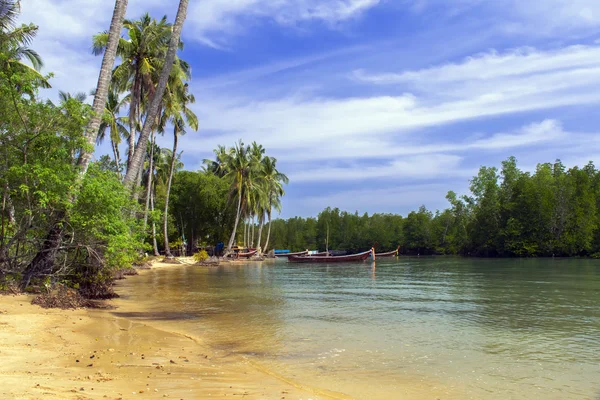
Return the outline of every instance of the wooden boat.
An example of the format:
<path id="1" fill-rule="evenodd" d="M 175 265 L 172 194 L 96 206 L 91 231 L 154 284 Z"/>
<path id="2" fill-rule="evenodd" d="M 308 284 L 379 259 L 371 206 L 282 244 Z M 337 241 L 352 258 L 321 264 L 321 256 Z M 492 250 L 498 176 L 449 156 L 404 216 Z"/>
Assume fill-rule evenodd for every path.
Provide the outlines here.
<path id="1" fill-rule="evenodd" d="M 290 256 L 303 256 L 308 254 L 308 252 L 307 250 L 305 251 L 293 253 L 277 254 L 274 255 L 277 257 L 284 257 L 286 258 Z"/>
<path id="2" fill-rule="evenodd" d="M 248 251 L 250 252 L 244 253 L 240 252 L 236 253 L 236 257 L 239 258 L 249 258 L 257 253 L 257 250 L 252 250 L 254 251 Z"/>
<path id="3" fill-rule="evenodd" d="M 375 253 L 376 258 L 383 257 L 394 257 L 398 255 L 399 249 L 399 245 L 398 248 L 395 250 L 390 252 L 382 253 Z"/>
<path id="4" fill-rule="evenodd" d="M 340 256 L 314 256 L 310 255 L 302 256 L 288 255 L 288 262 L 303 263 L 324 263 L 345 262 L 364 261 L 371 256 L 373 250 L 370 250 L 362 253 Z"/>

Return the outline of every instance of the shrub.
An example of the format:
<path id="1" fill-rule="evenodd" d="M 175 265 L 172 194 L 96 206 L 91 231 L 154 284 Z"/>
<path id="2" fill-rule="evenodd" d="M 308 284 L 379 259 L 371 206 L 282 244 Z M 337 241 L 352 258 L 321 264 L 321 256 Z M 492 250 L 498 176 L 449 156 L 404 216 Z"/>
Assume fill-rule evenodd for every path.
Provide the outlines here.
<path id="1" fill-rule="evenodd" d="M 195 261 L 200 262 L 206 261 L 209 257 L 208 253 L 204 250 L 201 250 L 196 253 L 193 255 Z"/>

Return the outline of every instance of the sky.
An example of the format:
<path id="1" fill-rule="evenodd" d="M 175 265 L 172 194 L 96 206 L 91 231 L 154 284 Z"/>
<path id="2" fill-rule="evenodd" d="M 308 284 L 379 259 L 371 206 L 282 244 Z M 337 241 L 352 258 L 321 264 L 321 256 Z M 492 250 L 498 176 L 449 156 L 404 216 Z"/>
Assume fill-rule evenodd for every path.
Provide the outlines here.
<path id="1" fill-rule="evenodd" d="M 192 64 L 191 88 L 197 100 L 192 107 L 199 117 L 200 131 L 187 133 L 180 141 L 185 169 L 198 170 L 219 144 L 229 146 L 240 140 L 262 144 L 290 179 L 283 202 L 282 217 L 313 216 L 327 206 L 358 213 L 387 212 L 405 214 L 423 205 L 433 210 L 447 208 L 445 196 L 449 190 L 466 195 L 470 180 L 482 165 L 499 167 L 502 160 L 515 155 L 522 170 L 534 171 L 537 164 L 561 159 L 568 167 L 599 161 L 600 151 L 600 0 L 206 0 L 191 1 L 183 34 L 185 49 L 179 56 Z M 101 59 L 91 54 L 91 35 L 108 29 L 114 5 L 108 0 L 23 0 L 21 21 L 36 23 L 41 29 L 32 46 L 45 60 L 44 72 L 54 72 L 53 88 L 42 95 L 55 99 L 58 91 L 87 92 L 96 86 Z M 127 18 L 136 19 L 146 12 L 173 21 L 179 3 L 174 0 L 129 0 Z M 97 148 L 97 155 L 110 153 L 107 143 Z M 162 146 L 171 147 L 171 136 L 158 139 Z"/>

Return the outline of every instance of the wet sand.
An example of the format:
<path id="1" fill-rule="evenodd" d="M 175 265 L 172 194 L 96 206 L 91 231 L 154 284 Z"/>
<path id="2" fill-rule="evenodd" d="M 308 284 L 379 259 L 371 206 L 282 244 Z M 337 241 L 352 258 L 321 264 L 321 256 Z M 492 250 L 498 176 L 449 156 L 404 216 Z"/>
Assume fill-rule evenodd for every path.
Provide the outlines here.
<path id="1" fill-rule="evenodd" d="M 139 322 L 117 317 L 107 310 L 47 310 L 31 304 L 31 296 L 1 296 L 0 304 L 0 399 L 123 399 L 156 398 L 191 399 L 219 398 L 270 399 L 349 399 L 344 395 L 307 387 L 261 368 L 238 356 L 216 354 L 198 338 L 158 329 Z M 134 305 L 120 300 L 118 312 L 138 312 Z M 156 263 L 154 268 L 177 268 L 181 265 Z"/>

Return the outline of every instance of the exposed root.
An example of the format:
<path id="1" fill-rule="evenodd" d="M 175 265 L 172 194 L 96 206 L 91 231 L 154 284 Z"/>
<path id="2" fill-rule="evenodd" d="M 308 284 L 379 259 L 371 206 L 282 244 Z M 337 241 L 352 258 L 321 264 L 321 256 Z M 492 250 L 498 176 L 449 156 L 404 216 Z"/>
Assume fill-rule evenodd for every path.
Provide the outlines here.
<path id="1" fill-rule="evenodd" d="M 95 308 L 108 309 L 113 307 L 102 302 L 85 299 L 79 291 L 60 285 L 56 289 L 49 292 L 38 295 L 33 299 L 32 304 L 38 305 L 44 308 L 77 309 L 78 308 Z"/>

